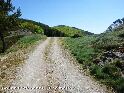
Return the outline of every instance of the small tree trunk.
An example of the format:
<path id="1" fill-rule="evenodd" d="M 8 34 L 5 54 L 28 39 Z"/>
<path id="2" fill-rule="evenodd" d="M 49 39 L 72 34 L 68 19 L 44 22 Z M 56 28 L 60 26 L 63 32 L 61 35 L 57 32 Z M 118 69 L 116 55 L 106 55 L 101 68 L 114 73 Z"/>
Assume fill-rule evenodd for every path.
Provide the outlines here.
<path id="1" fill-rule="evenodd" d="M 6 52 L 5 51 L 5 42 L 4 37 L 2 33 L 0 33 L 0 37 L 2 42 L 2 53 Z"/>

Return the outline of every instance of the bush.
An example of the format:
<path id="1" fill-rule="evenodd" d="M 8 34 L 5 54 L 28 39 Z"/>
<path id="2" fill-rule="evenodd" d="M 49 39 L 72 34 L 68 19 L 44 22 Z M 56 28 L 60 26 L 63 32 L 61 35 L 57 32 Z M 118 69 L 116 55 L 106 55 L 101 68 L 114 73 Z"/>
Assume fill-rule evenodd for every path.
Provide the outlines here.
<path id="1" fill-rule="evenodd" d="M 34 35 L 26 36 L 25 36 L 21 38 L 17 41 L 18 42 L 6 51 L 9 52 L 14 52 L 20 49 L 23 49 L 28 47 L 34 44 L 36 44 L 34 43 L 42 39 L 45 39 L 46 37 L 42 35 L 38 34 L 32 34 Z"/>
<path id="2" fill-rule="evenodd" d="M 77 29 L 72 27 L 61 25 L 63 26 L 59 25 L 61 26 L 55 26 L 54 28 L 61 32 L 65 34 L 65 36 L 74 37 L 74 34 L 77 38 L 77 35 L 80 36 L 78 35 L 83 36 L 83 33 L 81 32 L 85 32 L 80 30 L 81 29 Z"/>
<path id="3" fill-rule="evenodd" d="M 109 77 L 116 78 L 120 77 L 121 76 L 121 72 L 120 69 L 112 65 L 105 65 L 102 70 L 102 72 L 109 75 Z"/>
<path id="4" fill-rule="evenodd" d="M 6 43 L 5 47 L 6 51 L 8 49 L 14 44 L 21 38 L 24 37 L 20 35 L 18 36 L 11 36 L 5 37 L 5 43 Z M 2 46 L 1 42 L 2 43 L 0 39 L 0 54 L 2 52 L 1 49 L 2 51 L 2 47 L 1 44 Z"/>
<path id="5" fill-rule="evenodd" d="M 78 34 L 75 34 L 71 37 L 73 38 L 77 38 L 82 36 Z"/>
<path id="6" fill-rule="evenodd" d="M 90 67 L 90 71 L 91 75 L 93 75 L 98 79 L 104 79 L 108 77 L 108 75 L 102 72 L 102 68 L 101 67 L 97 65 L 94 65 Z"/>
<path id="7" fill-rule="evenodd" d="M 123 66 L 124 62 L 120 60 L 115 60 L 115 62 L 113 62 L 113 65 L 121 69 L 122 70 L 123 70 Z"/>
<path id="8" fill-rule="evenodd" d="M 32 23 L 28 22 L 22 22 L 20 26 L 21 29 L 27 29 L 33 32 L 34 33 L 42 34 L 43 36 L 44 31 L 41 27 Z"/>
<path id="9" fill-rule="evenodd" d="M 118 78 L 116 81 L 115 85 L 112 86 L 119 92 L 117 93 L 123 93 L 124 91 L 124 78 Z"/>

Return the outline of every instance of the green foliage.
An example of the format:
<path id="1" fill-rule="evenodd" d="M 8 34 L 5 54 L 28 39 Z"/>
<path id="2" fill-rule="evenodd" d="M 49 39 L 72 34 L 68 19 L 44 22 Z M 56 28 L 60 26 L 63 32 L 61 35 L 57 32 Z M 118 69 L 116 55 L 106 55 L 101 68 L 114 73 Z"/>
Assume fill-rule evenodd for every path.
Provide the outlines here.
<path id="1" fill-rule="evenodd" d="M 25 36 L 18 41 L 17 44 L 24 45 L 24 46 L 28 44 L 30 45 L 31 44 L 35 42 L 36 41 L 40 40 L 42 37 L 41 35 L 33 35 L 29 36 Z"/>
<path id="2" fill-rule="evenodd" d="M 100 79 L 104 79 L 110 77 L 108 75 L 102 72 L 102 68 L 100 66 L 96 65 L 92 65 L 90 68 L 90 72 L 92 76 L 93 74 L 96 78 Z"/>
<path id="3" fill-rule="evenodd" d="M 123 32 L 119 32 L 118 34 L 113 32 L 114 33 L 107 33 L 107 34 L 103 36 L 104 35 L 96 36 L 86 36 L 78 38 L 64 38 L 63 41 L 63 45 L 70 50 L 73 55 L 75 56 L 78 61 L 85 69 L 89 69 L 90 73 L 97 79 L 103 83 L 112 87 L 119 93 L 123 93 L 124 89 L 124 79 L 121 74 L 122 73 L 121 71 L 123 67 L 122 66 L 122 62 L 118 60 L 113 60 L 113 63 L 108 63 L 101 65 L 94 63 L 94 61 L 92 61 L 98 57 L 99 59 L 99 55 L 101 55 L 104 50 L 105 52 L 106 48 L 113 46 L 111 47 L 119 46 L 120 43 L 123 43 L 118 36 L 118 35 Z M 110 47 L 109 49 L 111 49 Z"/>
<path id="4" fill-rule="evenodd" d="M 49 26 L 42 23 L 33 21 L 34 20 L 20 19 L 21 23 L 22 23 L 21 26 L 23 29 L 29 29 L 33 31 L 34 31 L 34 27 L 35 29 L 34 25 L 39 26 L 41 29 L 42 27 L 42 29 L 44 33 L 44 35 L 48 36 L 49 37 L 53 37 L 51 36 L 56 37 L 66 37 L 67 36 L 75 38 L 80 37 L 84 35 L 90 35 L 94 34 L 87 31 L 82 30 L 74 27 L 65 26 L 61 26 L 49 27 Z M 40 31 L 39 29 L 38 32 Z"/>
<path id="5" fill-rule="evenodd" d="M 29 36 L 25 36 L 19 39 L 16 43 L 16 44 L 11 47 L 7 50 L 7 54 L 9 52 L 14 52 L 20 49 L 24 49 L 27 48 L 32 45 L 36 43 L 36 41 L 42 40 L 46 38 L 46 37 L 40 34 L 33 34 Z"/>
<path id="6" fill-rule="evenodd" d="M 79 62 L 84 64 L 86 67 L 86 65 L 90 65 L 90 59 L 91 60 L 93 55 L 95 52 L 95 51 L 91 45 L 92 41 L 96 40 L 95 39 L 95 37 L 93 36 L 83 36 L 85 37 L 75 38 L 66 38 L 64 39 L 64 43 L 65 47 L 69 48 L 74 56 L 76 57 Z M 87 64 L 88 62 L 89 64 Z"/>
<path id="7" fill-rule="evenodd" d="M 122 71 L 123 69 L 123 63 L 124 65 L 123 61 L 119 60 L 116 60 L 111 64 L 121 69 Z"/>
<path id="8" fill-rule="evenodd" d="M 23 22 L 22 24 L 21 22 L 20 28 L 23 29 L 29 30 L 33 32 L 34 33 L 44 34 L 43 33 L 44 31 L 40 26 L 36 25 L 32 24 L 34 23 L 27 22 Z"/>
<path id="9" fill-rule="evenodd" d="M 44 32 L 51 27 L 48 26 L 48 25 L 38 22 L 32 20 L 24 19 L 21 18 L 20 20 L 22 24 L 23 23 L 26 22 L 31 23 L 35 25 L 40 26 L 44 31 Z"/>
<path id="10" fill-rule="evenodd" d="M 14 8 L 11 2 L 11 0 L 1 0 L 0 3 L 0 36 L 2 43 L 3 48 L 2 46 L 2 52 L 6 51 L 5 50 L 5 45 L 4 36 L 6 36 L 6 35 L 10 30 L 17 29 L 19 25 L 18 17 L 22 16 L 21 15 L 20 8 L 18 8 L 16 12 L 14 12 L 15 8 L 15 6 Z"/>
<path id="11" fill-rule="evenodd" d="M 79 36 L 79 37 L 83 35 L 83 32 L 82 34 L 83 31 L 81 33 L 81 30 L 77 29 L 67 26 L 55 26 L 54 28 L 61 32 L 65 34 L 65 36 L 68 36 L 73 37 L 75 35 Z"/>
<path id="12" fill-rule="evenodd" d="M 115 31 L 119 30 L 124 29 L 124 18 L 120 19 L 118 19 L 111 24 L 107 29 L 106 31 L 109 32 Z"/>
<path id="13" fill-rule="evenodd" d="M 44 30 L 39 26 L 35 25 L 35 30 L 34 31 L 39 34 L 43 34 L 44 32 Z"/>
<path id="14" fill-rule="evenodd" d="M 124 39 L 123 35 L 124 33 L 124 29 L 117 31 L 109 32 L 102 34 L 99 36 L 98 36 L 96 41 L 94 41 L 94 46 L 101 49 L 105 49 L 109 50 L 117 48 L 120 46 L 124 46 Z"/>
<path id="15" fill-rule="evenodd" d="M 114 78 L 116 78 L 121 77 L 121 73 L 120 69 L 112 65 L 106 64 L 108 65 L 106 65 L 102 68 L 102 72 L 109 75 L 109 77 Z"/>

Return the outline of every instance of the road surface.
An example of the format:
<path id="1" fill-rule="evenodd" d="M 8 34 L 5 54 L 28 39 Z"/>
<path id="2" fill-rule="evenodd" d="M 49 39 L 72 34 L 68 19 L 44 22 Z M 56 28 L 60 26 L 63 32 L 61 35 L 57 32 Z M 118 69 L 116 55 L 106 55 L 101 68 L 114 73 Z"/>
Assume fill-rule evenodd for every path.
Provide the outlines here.
<path id="1" fill-rule="evenodd" d="M 74 58 L 70 56 L 70 54 L 61 47 L 59 43 L 59 38 L 55 37 L 48 37 L 45 41 L 38 45 L 34 51 L 30 54 L 28 59 L 25 61 L 23 65 L 17 73 L 16 78 L 11 85 L 10 89 L 6 92 L 9 93 L 51 93 L 108 93 L 106 87 L 101 86 L 92 79 L 89 77 L 80 72 L 78 68 L 74 63 Z"/>

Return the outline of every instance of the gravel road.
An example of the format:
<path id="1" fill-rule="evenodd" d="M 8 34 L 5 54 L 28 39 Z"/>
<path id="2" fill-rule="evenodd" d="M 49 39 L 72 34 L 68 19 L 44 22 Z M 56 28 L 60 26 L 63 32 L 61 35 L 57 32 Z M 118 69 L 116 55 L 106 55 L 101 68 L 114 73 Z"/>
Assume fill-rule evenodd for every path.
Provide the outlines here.
<path id="1" fill-rule="evenodd" d="M 18 72 L 16 76 L 16 78 L 11 85 L 10 89 L 8 89 L 7 93 L 108 93 L 106 87 L 101 86 L 92 79 L 89 77 L 80 72 L 78 68 L 74 63 L 74 58 L 69 55 L 69 53 L 62 48 L 59 43 L 59 38 L 55 37 L 48 37 L 47 40 L 38 45 L 34 51 L 30 54 L 28 59 L 25 62 Z"/>

